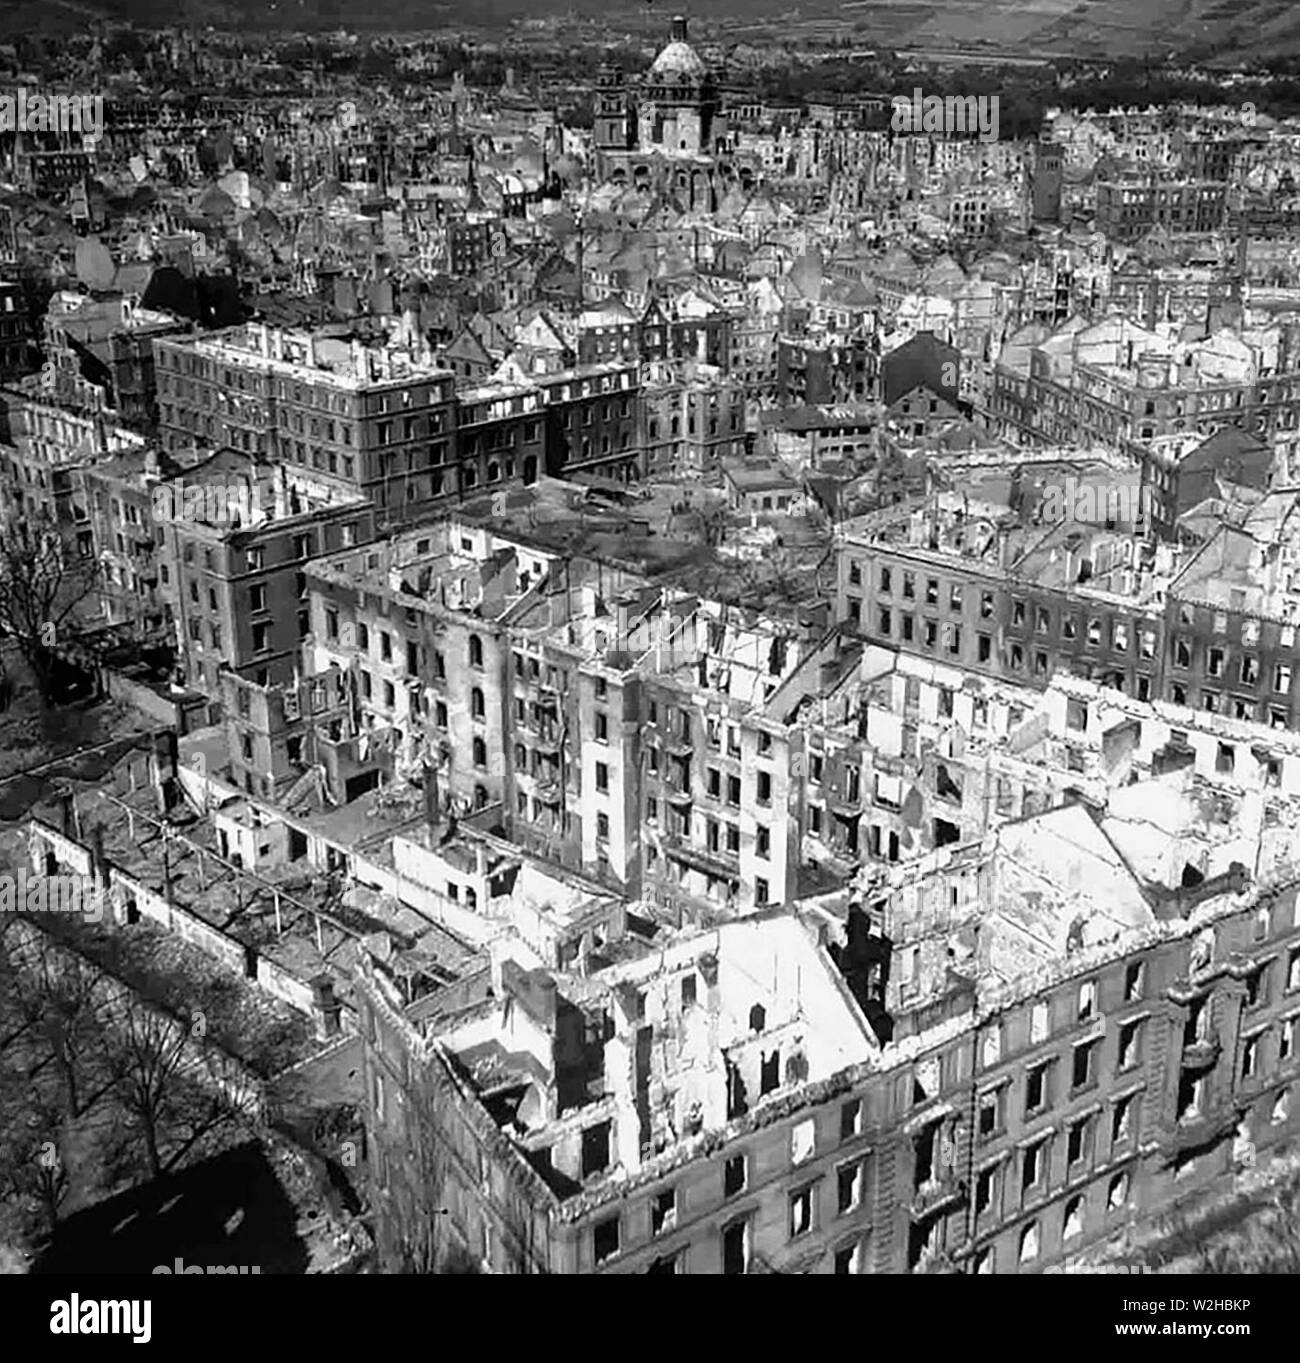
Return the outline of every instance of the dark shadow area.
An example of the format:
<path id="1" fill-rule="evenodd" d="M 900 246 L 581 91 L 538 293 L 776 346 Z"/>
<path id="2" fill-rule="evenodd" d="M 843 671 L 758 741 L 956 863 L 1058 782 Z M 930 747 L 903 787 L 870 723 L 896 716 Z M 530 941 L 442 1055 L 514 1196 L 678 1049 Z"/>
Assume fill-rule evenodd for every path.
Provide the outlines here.
<path id="1" fill-rule="evenodd" d="M 151 1274 L 158 1265 L 174 1269 L 178 1257 L 188 1266 L 258 1266 L 263 1274 L 304 1274 L 309 1258 L 296 1229 L 299 1214 L 286 1196 L 260 1145 L 248 1143 L 179 1173 L 122 1194 L 68 1218 L 58 1228 L 52 1242 L 37 1258 L 30 1272 L 49 1275 L 85 1273 Z"/>

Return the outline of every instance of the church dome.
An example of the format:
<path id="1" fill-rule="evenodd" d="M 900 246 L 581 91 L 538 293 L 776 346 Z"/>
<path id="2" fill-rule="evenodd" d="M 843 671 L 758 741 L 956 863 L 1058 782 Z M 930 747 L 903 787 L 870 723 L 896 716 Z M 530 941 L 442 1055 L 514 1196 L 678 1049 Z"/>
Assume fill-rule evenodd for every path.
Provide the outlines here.
<path id="1" fill-rule="evenodd" d="M 651 67 L 649 75 L 652 80 L 668 81 L 685 79 L 694 83 L 703 80 L 708 74 L 705 64 L 687 40 L 686 20 L 680 17 L 673 20 L 671 40 L 660 53 Z"/>

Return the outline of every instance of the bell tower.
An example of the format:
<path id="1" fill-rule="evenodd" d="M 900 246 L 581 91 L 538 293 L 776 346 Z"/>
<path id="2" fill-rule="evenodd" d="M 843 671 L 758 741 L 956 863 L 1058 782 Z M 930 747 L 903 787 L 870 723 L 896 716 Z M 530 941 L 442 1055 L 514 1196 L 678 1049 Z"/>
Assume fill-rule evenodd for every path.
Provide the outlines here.
<path id="1" fill-rule="evenodd" d="M 622 71 L 607 61 L 599 69 L 596 81 L 593 138 L 595 149 L 602 151 L 625 151 L 631 148 L 631 129 L 632 125 L 627 87 Z"/>

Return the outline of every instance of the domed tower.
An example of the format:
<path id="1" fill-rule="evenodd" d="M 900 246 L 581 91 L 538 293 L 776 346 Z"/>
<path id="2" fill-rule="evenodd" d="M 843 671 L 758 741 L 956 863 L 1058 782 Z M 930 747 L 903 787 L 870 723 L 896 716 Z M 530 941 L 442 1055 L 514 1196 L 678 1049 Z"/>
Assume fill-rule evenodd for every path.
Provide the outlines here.
<path id="1" fill-rule="evenodd" d="M 670 41 L 658 56 L 642 82 L 639 115 L 639 144 L 642 150 L 659 150 L 667 154 L 691 156 L 707 154 L 712 150 L 713 125 L 718 109 L 718 92 L 713 76 L 687 39 L 687 20 L 679 15 L 672 20 Z"/>

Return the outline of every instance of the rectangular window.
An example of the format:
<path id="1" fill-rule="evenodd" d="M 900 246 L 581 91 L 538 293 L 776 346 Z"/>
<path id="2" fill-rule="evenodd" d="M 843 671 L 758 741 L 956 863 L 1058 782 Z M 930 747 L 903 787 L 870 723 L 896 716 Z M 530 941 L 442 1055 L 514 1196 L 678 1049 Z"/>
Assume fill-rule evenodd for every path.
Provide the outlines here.
<path id="1" fill-rule="evenodd" d="M 723 1275 L 747 1274 L 749 1270 L 751 1247 L 751 1234 L 748 1220 L 734 1223 L 723 1229 Z"/>
<path id="2" fill-rule="evenodd" d="M 1124 996 L 1125 1002 L 1133 1001 L 1141 997 L 1144 972 L 1143 961 L 1129 962 L 1125 970 L 1125 977 Z"/>
<path id="3" fill-rule="evenodd" d="M 617 1255 L 620 1249 L 620 1218 L 616 1215 L 596 1224 L 593 1228 L 593 1246 L 594 1260 L 598 1265 Z"/>
<path id="4" fill-rule="evenodd" d="M 860 1099 L 852 1099 L 841 1106 L 840 1135 L 841 1141 L 847 1141 L 861 1134 L 862 1128 L 862 1103 Z"/>
<path id="5" fill-rule="evenodd" d="M 1111 1136 L 1112 1146 L 1121 1144 L 1131 1136 L 1135 1095 L 1131 1094 L 1116 1100 L 1112 1114 Z"/>
<path id="6" fill-rule="evenodd" d="M 656 1236 L 666 1233 L 675 1227 L 677 1216 L 677 1205 L 676 1190 L 668 1189 L 656 1195 L 651 1204 L 651 1224 L 652 1234 Z"/>
<path id="7" fill-rule="evenodd" d="M 862 1196 L 864 1167 L 860 1160 L 839 1168 L 837 1172 L 837 1210 L 840 1215 L 846 1214 L 860 1205 Z"/>
<path id="8" fill-rule="evenodd" d="M 1122 1071 L 1130 1068 L 1138 1063 L 1142 1026 L 1142 1019 L 1135 1019 L 1121 1025 L 1119 1032 L 1117 1063 L 1117 1068 Z"/>
<path id="9" fill-rule="evenodd" d="M 1076 1121 L 1069 1126 L 1067 1140 L 1067 1165 L 1071 1167 L 1091 1158 L 1093 1144 L 1094 1116 L 1087 1116 Z"/>
<path id="10" fill-rule="evenodd" d="M 1095 1039 L 1080 1043 L 1074 1047 L 1072 1062 L 1072 1088 L 1077 1090 L 1091 1085 L 1096 1082 L 1096 1057 L 1100 1041 Z"/>
<path id="11" fill-rule="evenodd" d="M 1042 1110 L 1050 1100 L 1050 1076 L 1052 1061 L 1045 1061 L 1031 1068 L 1026 1075 L 1025 1088 L 1025 1117 L 1029 1118 Z"/>
<path id="12" fill-rule="evenodd" d="M 978 1114 L 978 1134 L 981 1139 L 988 1139 L 1002 1131 L 1004 1126 L 1004 1089 L 1000 1087 L 988 1091 L 980 1095 Z"/>
<path id="13" fill-rule="evenodd" d="M 724 1197 L 729 1198 L 733 1197 L 744 1191 L 747 1182 L 746 1175 L 746 1158 L 744 1154 L 738 1154 L 727 1159 L 724 1165 Z"/>
<path id="14" fill-rule="evenodd" d="M 795 1238 L 808 1233 L 813 1229 L 814 1217 L 814 1185 L 809 1185 L 790 1194 L 790 1237 Z"/>
<path id="15" fill-rule="evenodd" d="M 1044 1137 L 1022 1151 L 1022 1192 L 1027 1193 L 1037 1188 L 1045 1181 L 1047 1165 L 1048 1138 Z"/>

